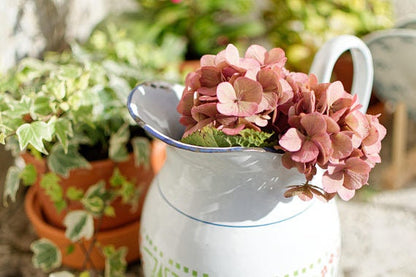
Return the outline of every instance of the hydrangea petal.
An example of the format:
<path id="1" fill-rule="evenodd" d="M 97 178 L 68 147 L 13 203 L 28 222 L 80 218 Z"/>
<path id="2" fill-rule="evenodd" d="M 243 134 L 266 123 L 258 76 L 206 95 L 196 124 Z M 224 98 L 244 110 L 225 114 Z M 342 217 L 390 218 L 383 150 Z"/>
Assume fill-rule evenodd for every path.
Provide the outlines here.
<path id="1" fill-rule="evenodd" d="M 256 44 L 252 45 L 246 50 L 245 57 L 257 60 L 259 63 L 263 65 L 264 63 L 265 55 L 267 51 L 265 48 L 259 45 L 254 45 Z"/>
<path id="2" fill-rule="evenodd" d="M 301 134 L 298 130 L 294 128 L 290 128 L 280 139 L 278 144 L 286 150 L 291 152 L 295 152 L 300 150 L 303 142 L 305 138 L 303 134 Z"/>
<path id="3" fill-rule="evenodd" d="M 316 160 L 319 154 L 319 150 L 317 146 L 313 142 L 309 140 L 305 140 L 302 145 L 301 149 L 298 151 L 292 154 L 292 159 L 297 162 L 305 163 L 310 162 Z"/>
<path id="4" fill-rule="evenodd" d="M 323 189 L 327 192 L 330 193 L 334 193 L 338 192 L 340 188 L 342 188 L 344 181 L 344 176 L 343 172 L 334 172 L 334 174 L 329 174 L 327 170 L 323 175 L 322 180 Z"/>
<path id="5" fill-rule="evenodd" d="M 301 119 L 300 122 L 302 126 L 306 131 L 309 136 L 312 136 L 326 132 L 327 127 L 326 122 L 322 114 L 315 112 L 313 113 L 304 115 Z"/>
<path id="6" fill-rule="evenodd" d="M 237 79 L 234 83 L 234 87 L 237 99 L 242 100 L 240 101 L 253 102 L 259 104 L 262 98 L 262 89 L 261 85 L 257 82 L 253 80 L 246 78 L 242 77 Z"/>
<path id="7" fill-rule="evenodd" d="M 342 132 L 337 133 L 331 136 L 332 148 L 333 150 L 332 157 L 336 159 L 341 159 L 345 158 L 350 155 L 353 150 L 352 142 L 351 138 Z"/>

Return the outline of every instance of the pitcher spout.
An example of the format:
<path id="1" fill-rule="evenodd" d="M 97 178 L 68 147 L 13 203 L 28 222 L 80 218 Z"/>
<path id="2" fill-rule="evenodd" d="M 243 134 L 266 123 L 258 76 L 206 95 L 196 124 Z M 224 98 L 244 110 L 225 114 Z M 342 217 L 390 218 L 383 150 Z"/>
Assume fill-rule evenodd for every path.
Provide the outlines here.
<path id="1" fill-rule="evenodd" d="M 222 152 L 244 152 L 248 151 L 265 152 L 275 152 L 275 150 L 267 148 L 245 147 L 236 146 L 234 147 L 204 147 L 187 144 L 180 141 L 185 130 L 184 126 L 179 123 L 180 115 L 176 109 L 182 94 L 184 87 L 177 84 L 172 84 L 160 81 L 142 83 L 132 90 L 129 96 L 127 105 L 130 113 L 134 120 L 147 132 L 152 136 L 174 147 L 195 152 L 203 152 L 207 153 Z"/>

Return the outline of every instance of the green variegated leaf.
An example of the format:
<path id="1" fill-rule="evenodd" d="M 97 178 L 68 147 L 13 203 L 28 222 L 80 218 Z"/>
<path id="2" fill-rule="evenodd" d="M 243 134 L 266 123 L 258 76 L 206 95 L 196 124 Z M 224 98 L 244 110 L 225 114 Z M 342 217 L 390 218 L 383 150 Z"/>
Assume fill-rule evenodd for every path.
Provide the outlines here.
<path id="1" fill-rule="evenodd" d="M 5 140 L 6 136 L 3 132 L 0 132 L 0 142 L 1 144 L 5 144 Z"/>
<path id="2" fill-rule="evenodd" d="M 20 126 L 16 131 L 18 138 L 21 151 L 26 148 L 28 144 L 31 144 L 35 149 L 44 154 L 48 154 L 47 150 L 46 150 L 44 145 L 43 140 L 47 141 L 51 141 L 52 137 L 51 131 L 48 124 L 44 122 L 40 121 L 35 121 L 31 123 L 26 123 Z"/>
<path id="3" fill-rule="evenodd" d="M 37 96 L 39 97 L 35 98 L 33 108 L 33 112 L 36 114 L 43 115 L 47 115 L 51 113 L 52 113 L 51 103 L 51 99 L 49 97 L 43 96 Z"/>
<path id="4" fill-rule="evenodd" d="M 60 266 L 61 264 L 62 257 L 58 247 L 52 242 L 45 238 L 43 238 L 33 242 L 30 247 L 34 254 L 32 260 L 34 266 L 41 269 L 46 272 L 56 268 Z"/>
<path id="5" fill-rule="evenodd" d="M 37 173 L 35 168 L 33 164 L 27 164 L 23 169 L 20 175 L 21 181 L 22 179 L 23 184 L 27 186 L 32 185 L 35 183 L 37 177 Z"/>
<path id="6" fill-rule="evenodd" d="M 127 160 L 128 156 L 128 152 L 126 147 L 126 143 L 129 139 L 129 135 L 130 135 L 129 131 L 128 126 L 127 124 L 124 124 L 117 132 L 111 135 L 109 149 L 109 155 L 110 159 L 115 160 L 113 161 L 119 162 Z"/>
<path id="7" fill-rule="evenodd" d="M 104 246 L 103 251 L 105 258 L 105 277 L 124 277 L 125 275 L 127 265 L 126 258 L 127 252 L 127 248 L 125 247 L 121 247 L 117 249 L 115 249 L 113 245 L 109 246 Z"/>
<path id="8" fill-rule="evenodd" d="M 50 170 L 58 174 L 63 176 L 68 177 L 71 169 L 80 168 L 90 168 L 90 164 L 88 162 L 85 158 L 81 156 L 77 150 L 76 146 L 72 145 L 68 145 L 68 150 L 66 153 L 62 145 L 56 144 L 51 150 L 51 152 L 47 160 L 47 163 Z"/>
<path id="9" fill-rule="evenodd" d="M 91 277 L 90 273 L 88 272 L 90 271 L 84 271 L 80 273 L 79 277 Z"/>
<path id="10" fill-rule="evenodd" d="M 95 216 L 99 216 L 102 215 L 106 206 L 107 201 L 109 201 L 112 197 L 112 193 L 105 188 L 105 181 L 101 181 L 95 185 L 91 186 L 87 191 L 81 201 L 81 202 L 86 210 L 91 213 Z"/>
<path id="11" fill-rule="evenodd" d="M 14 203 L 16 199 L 16 194 L 19 187 L 21 169 L 15 166 L 11 166 L 8 170 L 6 177 L 4 190 L 3 195 L 3 203 L 6 207 L 8 205 L 7 201 L 9 196 Z"/>
<path id="12" fill-rule="evenodd" d="M 73 136 L 73 131 L 71 123 L 69 120 L 60 118 L 53 121 L 49 121 L 53 124 L 53 129 L 56 136 L 61 143 L 65 154 L 68 153 L 69 138 Z"/>
<path id="13" fill-rule="evenodd" d="M 66 192 L 66 196 L 69 197 L 67 198 L 73 201 L 81 200 L 84 194 L 84 192 L 80 189 L 71 186 L 71 187 L 68 188 Z"/>
<path id="14" fill-rule="evenodd" d="M 85 198 L 81 200 L 82 203 L 85 209 L 93 214 L 98 216 L 102 214 L 104 210 L 105 205 L 104 200 L 97 196 L 92 196 L 94 197 Z"/>
<path id="15" fill-rule="evenodd" d="M 58 211 L 59 212 L 66 208 L 66 203 L 64 199 L 64 193 L 62 188 L 59 183 L 60 179 L 56 174 L 52 172 L 49 172 L 44 175 L 43 176 L 40 182 L 40 186 L 45 189 L 45 193 L 49 196 L 52 202 L 54 203 L 55 207 Z"/>
<path id="16" fill-rule="evenodd" d="M 73 242 L 76 242 L 83 238 L 87 239 L 87 240 L 92 238 L 94 231 L 93 216 L 87 212 L 82 210 L 75 210 L 77 211 L 72 211 L 68 213 L 64 219 L 64 224 L 66 228 L 65 236 Z"/>
<path id="17" fill-rule="evenodd" d="M 21 116 L 25 114 L 29 114 L 30 112 L 32 100 L 27 96 L 25 95 L 24 94 L 20 100 L 21 101 L 13 101 L 13 103 L 15 104 L 11 105 L 11 109 L 7 113 L 9 117 L 13 118 Z"/>
<path id="18" fill-rule="evenodd" d="M 147 138 L 143 137 L 136 137 L 132 139 L 132 143 L 136 166 L 140 166 L 143 165 L 147 169 L 150 165 L 150 152 L 151 154 L 150 142 Z"/>

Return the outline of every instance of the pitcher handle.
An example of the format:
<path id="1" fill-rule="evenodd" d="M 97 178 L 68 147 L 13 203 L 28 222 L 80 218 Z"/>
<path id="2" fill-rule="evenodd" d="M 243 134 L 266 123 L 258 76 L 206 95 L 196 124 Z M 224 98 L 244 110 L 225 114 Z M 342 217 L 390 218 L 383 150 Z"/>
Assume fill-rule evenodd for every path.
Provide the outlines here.
<path id="1" fill-rule="evenodd" d="M 354 71 L 352 89 L 351 94 L 357 94 L 359 101 L 362 106 L 360 110 L 365 113 L 368 107 L 372 88 L 374 71 L 372 57 L 370 51 L 364 42 L 357 37 L 350 35 L 341 35 L 330 40 L 322 46 L 315 56 L 309 72 L 316 75 L 319 82 L 330 82 L 330 80 L 334 66 L 339 57 L 345 52 L 349 50 L 351 51 Z"/>

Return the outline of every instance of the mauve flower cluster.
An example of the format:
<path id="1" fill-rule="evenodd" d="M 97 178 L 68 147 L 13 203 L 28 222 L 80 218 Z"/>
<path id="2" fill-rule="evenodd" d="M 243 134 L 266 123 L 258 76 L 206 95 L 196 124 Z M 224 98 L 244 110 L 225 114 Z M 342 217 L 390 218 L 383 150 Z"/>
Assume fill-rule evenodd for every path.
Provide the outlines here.
<path id="1" fill-rule="evenodd" d="M 314 75 L 287 71 L 284 66 L 287 59 L 283 50 L 277 47 L 269 51 L 258 45 L 253 45 L 248 48 L 244 57 L 240 57 L 237 48 L 229 44 L 226 49 L 215 55 L 206 55 L 201 58 L 201 67 L 187 75 L 183 94 L 177 109 L 182 115 L 180 122 L 186 126 L 184 137 L 209 125 L 229 135 L 238 135 L 243 129 L 247 128 L 276 134 L 276 148 L 284 151 L 282 158 L 283 165 L 288 168 L 294 167 L 306 177 L 305 184 L 290 186 L 285 195 L 289 197 L 296 195 L 305 201 L 315 196 L 328 200 L 337 193 L 344 201 L 354 197 L 355 191 L 367 183 L 370 170 L 381 161 L 379 154 L 382 140 L 386 133 L 385 129 L 379 122 L 377 116 L 363 114 L 359 109 L 361 107 L 356 96 L 346 92 L 340 82 L 328 83 L 319 83 Z M 322 188 L 308 183 L 316 173 L 318 166 L 324 170 Z"/>

